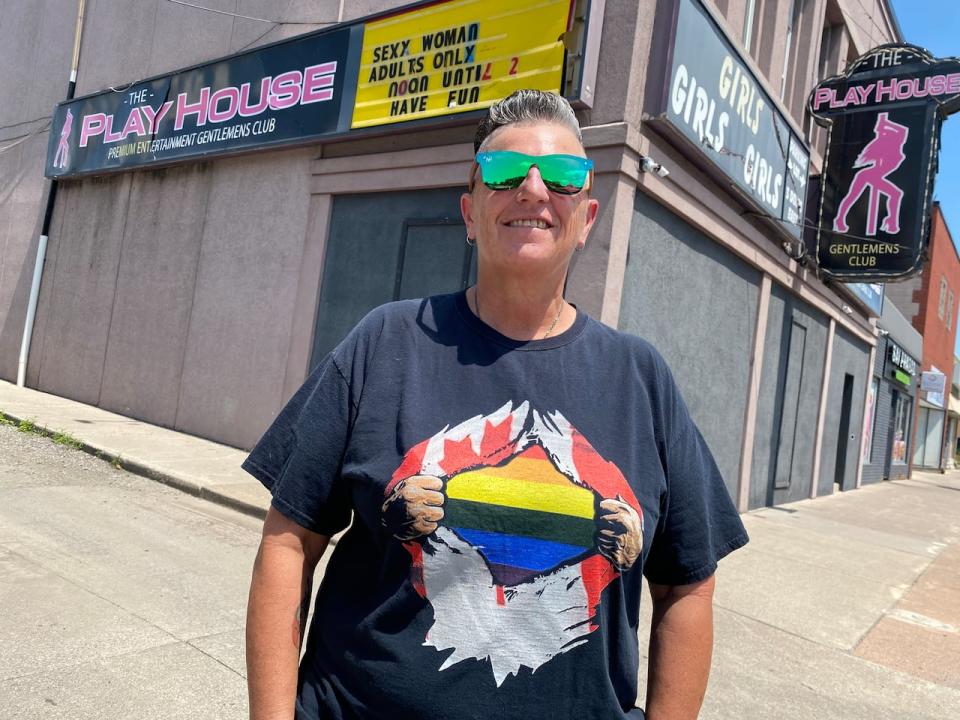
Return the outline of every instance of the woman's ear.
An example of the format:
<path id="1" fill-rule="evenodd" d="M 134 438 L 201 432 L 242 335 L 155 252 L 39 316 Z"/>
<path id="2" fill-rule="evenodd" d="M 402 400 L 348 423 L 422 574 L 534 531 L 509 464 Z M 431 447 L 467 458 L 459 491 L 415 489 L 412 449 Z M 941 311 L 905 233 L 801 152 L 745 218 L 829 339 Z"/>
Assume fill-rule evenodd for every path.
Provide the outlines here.
<path id="1" fill-rule="evenodd" d="M 599 201 L 594 198 L 588 198 L 586 205 L 586 215 L 582 241 L 585 242 L 588 235 L 597 217 L 599 209 Z"/>
<path id="2" fill-rule="evenodd" d="M 460 206 L 461 214 L 463 218 L 468 238 L 477 239 L 474 231 L 475 227 L 473 216 L 473 204 L 474 200 L 471 193 L 463 193 L 460 199 Z"/>

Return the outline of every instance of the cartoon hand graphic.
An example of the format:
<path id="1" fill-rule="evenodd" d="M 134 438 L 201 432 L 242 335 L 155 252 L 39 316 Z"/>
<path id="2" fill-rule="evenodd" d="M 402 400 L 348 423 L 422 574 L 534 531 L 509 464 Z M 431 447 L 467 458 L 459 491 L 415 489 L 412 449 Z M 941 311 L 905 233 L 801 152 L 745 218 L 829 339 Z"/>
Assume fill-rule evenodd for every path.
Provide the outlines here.
<path id="1" fill-rule="evenodd" d="M 442 491 L 443 483 L 441 479 L 434 476 L 419 475 L 407 478 L 399 482 L 387 498 L 382 507 L 382 523 L 398 540 L 405 541 L 430 534 L 435 531 L 444 516 L 443 505 L 446 499 Z"/>
<path id="2" fill-rule="evenodd" d="M 600 510 L 595 518 L 597 527 L 597 545 L 600 552 L 619 570 L 628 570 L 639 557 L 643 544 L 641 518 L 634 509 L 618 497 L 618 499 L 607 499 L 600 502 Z"/>

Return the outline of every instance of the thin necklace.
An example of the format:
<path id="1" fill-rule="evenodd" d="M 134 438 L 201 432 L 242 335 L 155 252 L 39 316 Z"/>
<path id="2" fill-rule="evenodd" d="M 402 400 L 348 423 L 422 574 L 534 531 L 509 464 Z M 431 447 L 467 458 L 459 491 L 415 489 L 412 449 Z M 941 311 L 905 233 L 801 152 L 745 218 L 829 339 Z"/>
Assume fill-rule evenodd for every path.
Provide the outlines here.
<path id="1" fill-rule="evenodd" d="M 565 304 L 562 299 L 557 313 L 549 328 L 541 339 L 546 339 L 551 335 L 557 324 Z M 474 302 L 477 318 L 482 321 L 482 318 L 480 314 L 479 303 L 479 295 L 478 288 L 475 284 L 474 289 Z"/>

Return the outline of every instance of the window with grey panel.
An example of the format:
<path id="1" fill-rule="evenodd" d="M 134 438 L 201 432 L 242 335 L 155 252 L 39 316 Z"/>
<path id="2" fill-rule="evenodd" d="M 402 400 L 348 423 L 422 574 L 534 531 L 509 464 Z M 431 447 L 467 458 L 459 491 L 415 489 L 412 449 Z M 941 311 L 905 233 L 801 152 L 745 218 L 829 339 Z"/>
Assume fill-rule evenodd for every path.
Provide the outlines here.
<path id="1" fill-rule="evenodd" d="M 426 190 L 336 196 L 333 203 L 317 312 L 311 369 L 373 308 L 390 301 L 456 291 L 473 282 L 476 272 L 474 251 L 465 241 L 465 229 L 459 209 L 459 200 L 464 188 L 441 188 Z"/>
<path id="2" fill-rule="evenodd" d="M 794 320 L 791 324 L 791 332 L 789 348 L 787 356 L 787 369 L 784 384 L 776 464 L 775 489 L 785 489 L 790 487 L 794 471 L 794 460 L 803 375 L 803 369 L 805 356 L 807 328 Z"/>

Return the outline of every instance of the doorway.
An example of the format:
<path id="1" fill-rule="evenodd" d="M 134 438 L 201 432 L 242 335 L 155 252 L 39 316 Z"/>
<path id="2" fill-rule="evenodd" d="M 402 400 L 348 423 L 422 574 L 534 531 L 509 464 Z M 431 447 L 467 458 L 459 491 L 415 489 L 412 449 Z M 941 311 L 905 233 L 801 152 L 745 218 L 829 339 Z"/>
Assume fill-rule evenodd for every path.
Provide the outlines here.
<path id="1" fill-rule="evenodd" d="M 840 490 L 846 490 L 851 488 L 855 478 L 848 477 L 847 470 L 848 449 L 849 441 L 854 438 L 850 433 L 850 423 L 854 381 L 854 376 L 850 374 L 845 374 L 841 400 L 841 410 L 838 431 L 834 478 L 834 486 Z"/>
<path id="2" fill-rule="evenodd" d="M 787 363 L 782 394 L 782 400 L 773 487 L 774 491 L 789 490 L 795 474 L 795 454 L 800 406 L 803 389 L 803 375 L 806 346 L 807 328 L 795 319 L 791 322 L 791 332 L 786 355 Z M 780 501 L 774 496 L 774 502 Z"/>
<path id="3" fill-rule="evenodd" d="M 941 447 L 945 414 L 943 410 L 920 406 L 917 418 L 917 429 L 915 439 L 914 466 L 930 469 L 938 469 L 941 456 Z"/>
<path id="4" fill-rule="evenodd" d="M 465 241 L 466 233 L 459 208 L 459 201 L 464 187 L 335 196 L 333 203 L 315 325 L 314 341 L 310 365 L 312 370 L 371 309 L 390 301 L 453 292 L 463 289 L 476 280 L 476 252 Z"/>
<path id="5" fill-rule="evenodd" d="M 911 410 L 913 403 L 913 397 L 893 389 L 891 403 L 891 417 L 889 431 L 889 453 L 884 474 L 884 479 L 894 479 L 906 476 L 907 471 L 908 445 L 910 433 Z"/>

